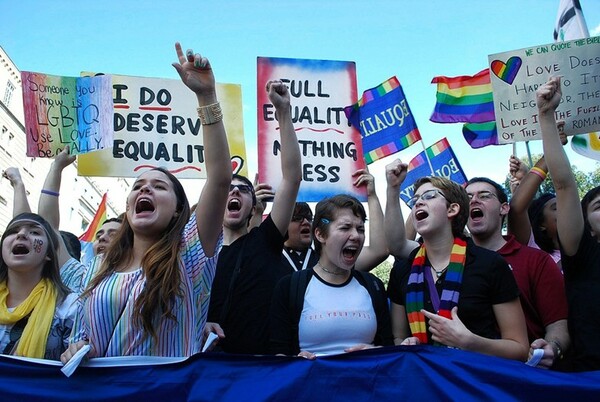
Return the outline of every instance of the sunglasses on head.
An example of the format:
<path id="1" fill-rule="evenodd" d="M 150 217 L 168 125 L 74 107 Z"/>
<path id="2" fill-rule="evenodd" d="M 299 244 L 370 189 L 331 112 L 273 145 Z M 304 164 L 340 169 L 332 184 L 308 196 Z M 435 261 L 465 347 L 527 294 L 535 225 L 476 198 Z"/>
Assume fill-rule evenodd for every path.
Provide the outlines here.
<path id="1" fill-rule="evenodd" d="M 253 192 L 253 188 L 251 186 L 243 184 L 231 184 L 229 190 L 230 192 L 234 190 L 236 188 L 242 193 L 249 194 Z"/>

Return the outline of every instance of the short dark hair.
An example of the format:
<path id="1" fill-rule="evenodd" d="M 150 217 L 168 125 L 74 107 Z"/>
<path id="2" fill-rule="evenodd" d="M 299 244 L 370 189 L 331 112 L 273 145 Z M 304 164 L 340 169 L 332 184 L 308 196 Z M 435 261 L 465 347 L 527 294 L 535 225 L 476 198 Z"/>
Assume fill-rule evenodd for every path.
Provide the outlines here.
<path id="1" fill-rule="evenodd" d="M 79 261 L 81 260 L 81 244 L 77 236 L 70 232 L 60 230 L 59 232 L 62 238 L 68 252 L 70 256 L 74 258 Z"/>
<path id="2" fill-rule="evenodd" d="M 236 179 L 242 181 L 252 189 L 251 193 L 252 195 L 253 206 L 255 206 L 257 202 L 253 184 L 249 179 L 244 176 L 237 174 L 233 174 L 232 176 L 232 180 Z"/>
<path id="3" fill-rule="evenodd" d="M 448 203 L 457 203 L 460 209 L 458 213 L 451 222 L 452 232 L 455 237 L 464 237 L 464 229 L 468 220 L 469 214 L 469 199 L 465 189 L 455 182 L 444 177 L 430 176 L 418 178 L 414 185 L 414 191 L 416 192 L 419 187 L 426 183 L 429 183 L 433 186 L 442 191 Z"/>
<path id="4" fill-rule="evenodd" d="M 313 221 L 312 228 L 313 237 L 316 239 L 314 235 L 316 229 L 320 229 L 326 236 L 328 233 L 329 224 L 336 218 L 337 212 L 341 209 L 350 209 L 354 215 L 362 219 L 363 222 L 366 221 L 366 212 L 359 200 L 352 196 L 344 194 L 339 194 L 322 200 L 317 204 Z M 315 240 L 314 244 L 315 250 L 319 255 L 322 246 L 320 242 Z"/>
<path id="5" fill-rule="evenodd" d="M 600 186 L 597 186 L 587 192 L 581 201 L 582 210 L 584 219 L 584 223 L 587 230 L 589 231 L 591 228 L 588 220 L 588 216 L 587 209 L 590 203 L 599 195 L 600 195 Z"/>
<path id="6" fill-rule="evenodd" d="M 501 185 L 490 179 L 485 177 L 475 177 L 466 182 L 465 188 L 472 184 L 480 182 L 486 183 L 490 185 L 495 188 L 497 198 L 502 204 L 508 202 L 508 198 L 506 193 L 504 189 Z"/>
<path id="7" fill-rule="evenodd" d="M 546 230 L 542 228 L 544 217 L 543 211 L 546 204 L 550 201 L 556 198 L 556 195 L 552 193 L 544 193 L 532 201 L 528 208 L 528 215 L 535 242 L 539 247 L 542 250 L 548 253 L 553 252 L 555 248 L 553 239 L 548 234 Z"/>
<path id="8" fill-rule="evenodd" d="M 308 216 L 313 217 L 313 213 L 308 203 L 304 202 L 296 202 L 294 208 L 293 215 L 295 215 Z"/>

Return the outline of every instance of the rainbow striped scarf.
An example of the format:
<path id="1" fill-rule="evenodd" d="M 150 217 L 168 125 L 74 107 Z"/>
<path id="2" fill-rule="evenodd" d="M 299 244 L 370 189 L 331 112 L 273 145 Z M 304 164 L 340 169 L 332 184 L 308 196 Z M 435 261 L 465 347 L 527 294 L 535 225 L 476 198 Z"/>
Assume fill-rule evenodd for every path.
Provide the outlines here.
<path id="1" fill-rule="evenodd" d="M 424 307 L 424 293 L 428 288 L 424 278 L 424 270 L 431 267 L 425 266 L 426 256 L 425 244 L 422 244 L 414 259 L 408 282 L 406 300 L 406 307 L 408 319 L 412 336 L 417 337 L 422 344 L 427 344 L 428 340 L 427 329 L 424 315 L 421 311 Z M 450 259 L 443 285 L 438 315 L 451 319 L 451 311 L 453 307 L 457 306 L 459 298 L 466 256 L 466 241 L 459 238 L 455 238 L 451 253 Z"/>

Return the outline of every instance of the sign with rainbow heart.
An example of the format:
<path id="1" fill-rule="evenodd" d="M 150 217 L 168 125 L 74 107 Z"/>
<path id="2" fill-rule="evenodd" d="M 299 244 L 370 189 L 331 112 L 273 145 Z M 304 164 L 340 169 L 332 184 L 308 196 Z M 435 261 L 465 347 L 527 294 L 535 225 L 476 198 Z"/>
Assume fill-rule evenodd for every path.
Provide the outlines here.
<path id="1" fill-rule="evenodd" d="M 181 179 L 191 179 L 206 178 L 204 149 L 201 124 L 197 114 L 197 100 L 195 94 L 186 87 L 180 80 L 116 75 L 112 75 L 112 93 L 114 108 L 112 117 L 114 136 L 110 148 L 78 156 L 78 174 L 83 176 L 136 177 L 144 171 L 156 167 L 163 167 Z M 234 172 L 247 175 L 246 154 L 243 129 L 242 114 L 241 86 L 236 84 L 225 84 L 217 83 L 217 94 L 223 113 L 223 121 L 227 134 Z"/>
<path id="2" fill-rule="evenodd" d="M 279 125 L 274 107 L 270 101 L 265 90 L 267 81 L 280 79 L 289 89 L 291 101 L 291 115 L 302 157 L 302 180 L 297 201 L 319 201 L 327 196 L 343 193 L 352 195 L 365 202 L 367 198 L 365 185 L 358 188 L 353 185 L 355 178 L 352 174 L 365 166 L 360 132 L 349 123 L 343 108 L 357 101 L 356 67 L 354 62 L 260 57 L 257 61 L 258 163 L 259 181 L 272 185 L 275 189 L 281 180 L 281 145 Z"/>
<path id="3" fill-rule="evenodd" d="M 587 38 L 532 47 L 488 56 L 494 103 L 494 108 L 498 134 L 498 144 L 504 144 L 518 141 L 541 140 L 541 135 L 535 91 L 552 76 L 560 76 L 562 81 L 562 100 L 556 112 L 556 119 L 565 121 L 565 134 L 570 135 L 586 133 L 600 130 L 600 37 Z"/>

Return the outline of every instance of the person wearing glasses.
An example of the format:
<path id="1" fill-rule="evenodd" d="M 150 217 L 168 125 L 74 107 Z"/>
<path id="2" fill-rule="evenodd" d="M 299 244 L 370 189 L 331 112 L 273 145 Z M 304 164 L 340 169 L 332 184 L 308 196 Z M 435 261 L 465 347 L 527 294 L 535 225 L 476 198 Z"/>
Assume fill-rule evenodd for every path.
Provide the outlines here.
<path id="1" fill-rule="evenodd" d="M 498 253 L 505 259 L 514 274 L 520 293 L 521 304 L 526 320 L 531 356 L 535 349 L 542 349 L 544 354 L 537 367 L 550 368 L 561 360 L 570 343 L 567 325 L 568 308 L 562 273 L 549 254 L 538 249 L 526 246 L 518 242 L 513 235 L 502 236 L 503 223 L 509 212 L 509 206 L 507 196 L 501 185 L 487 178 L 477 177 L 468 181 L 466 189 L 470 202 L 470 208 L 467 226 L 475 244 Z"/>
<path id="2" fill-rule="evenodd" d="M 282 178 L 274 197 L 271 213 L 257 226 L 249 229 L 249 222 L 256 210 L 257 198 L 251 181 L 242 176 L 233 176 L 224 216 L 224 246 L 220 253 L 216 275 L 212 286 L 207 325 L 204 332 L 205 339 L 212 333 L 218 335 L 218 345 L 222 351 L 229 353 L 254 354 L 266 354 L 268 350 L 268 329 L 269 309 L 274 288 L 278 280 L 289 272 L 289 268 L 284 270 L 281 261 L 285 235 L 292 216 L 301 180 L 301 155 L 290 113 L 290 94 L 286 85 L 280 81 L 268 81 L 266 88 L 270 100 L 275 108 L 278 121 L 280 125 Z"/>
<path id="3" fill-rule="evenodd" d="M 309 205 L 305 202 L 297 202 L 294 208 L 294 212 L 290 221 L 287 232 L 288 238 L 286 239 L 282 253 L 282 263 L 290 268 L 290 272 L 298 271 L 312 267 L 317 263 L 318 259 L 317 255 L 312 247 L 312 240 L 311 227 L 313 219 L 313 214 Z"/>
<path id="4" fill-rule="evenodd" d="M 404 345 L 433 344 L 456 348 L 522 361 L 527 359 L 529 346 L 525 321 L 519 298 L 519 291 L 513 275 L 506 262 L 497 253 L 477 246 L 469 239 L 464 236 L 464 229 L 469 217 L 469 198 L 466 191 L 459 185 L 447 179 L 438 177 L 424 177 L 416 180 L 414 196 L 409 202 L 414 228 L 422 237 L 422 244 L 407 239 L 399 201 L 400 186 L 407 174 L 407 165 L 398 160 L 386 166 L 387 194 L 385 228 L 390 252 L 396 257 L 405 259 L 405 264 L 392 268 L 388 288 L 394 343 Z"/>

